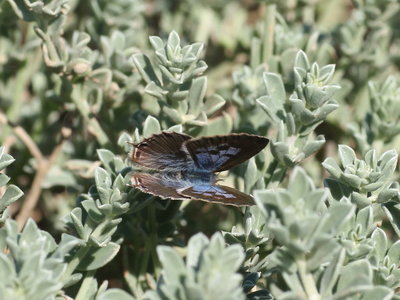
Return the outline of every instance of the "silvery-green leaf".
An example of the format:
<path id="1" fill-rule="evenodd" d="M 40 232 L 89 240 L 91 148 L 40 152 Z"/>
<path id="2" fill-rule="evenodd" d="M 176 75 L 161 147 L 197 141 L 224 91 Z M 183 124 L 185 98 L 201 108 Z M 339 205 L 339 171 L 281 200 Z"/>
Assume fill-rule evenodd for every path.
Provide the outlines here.
<path id="1" fill-rule="evenodd" d="M 201 253 L 204 249 L 209 243 L 209 242 L 206 236 L 200 233 L 191 238 L 188 244 L 188 252 L 187 265 L 190 267 L 195 268 L 201 263 L 200 261 L 201 257 Z"/>
<path id="2" fill-rule="evenodd" d="M 339 106 L 336 102 L 332 101 L 328 102 L 330 103 L 326 103 L 321 107 L 320 107 L 316 110 L 315 115 L 318 118 L 316 119 L 322 120 L 326 118 L 330 113 L 339 108 Z"/>
<path id="3" fill-rule="evenodd" d="M 310 65 L 309 61 L 305 52 L 300 50 L 297 54 L 296 56 L 295 63 L 295 68 L 300 68 L 307 71 L 310 69 Z"/>
<path id="4" fill-rule="evenodd" d="M 369 184 L 365 185 L 362 185 L 361 190 L 364 192 L 371 192 L 376 190 L 383 186 L 384 183 L 382 182 L 376 182 L 374 183 Z"/>
<path id="5" fill-rule="evenodd" d="M 388 287 L 382 286 L 374 286 L 372 287 L 363 293 L 362 300 L 373 300 L 377 299 L 388 300 L 393 299 L 394 293 L 394 291 Z"/>
<path id="6" fill-rule="evenodd" d="M 146 138 L 148 138 L 157 133 L 161 132 L 161 127 L 158 120 L 152 116 L 148 116 L 145 121 L 143 125 L 143 136 Z"/>
<path id="7" fill-rule="evenodd" d="M 87 213 L 88 213 L 89 217 L 95 221 L 100 223 L 101 222 L 104 220 L 104 216 L 103 215 L 98 208 L 94 201 L 90 200 L 85 200 L 81 202 L 81 203 Z"/>
<path id="8" fill-rule="evenodd" d="M 384 203 L 393 200 L 398 202 L 400 199 L 400 193 L 398 189 L 393 189 L 389 188 L 380 192 L 376 201 L 378 203 Z"/>
<path id="9" fill-rule="evenodd" d="M 284 162 L 286 161 L 289 149 L 288 145 L 286 143 L 280 142 L 271 142 L 271 151 L 272 153 L 279 161 Z"/>
<path id="10" fill-rule="evenodd" d="M 214 95 L 209 96 L 205 102 L 204 107 L 205 113 L 206 111 L 207 116 L 210 116 L 220 109 L 224 106 L 226 102 L 224 98 L 221 96 L 217 94 L 212 94 Z"/>
<path id="11" fill-rule="evenodd" d="M 9 177 L 3 173 L 0 173 L 0 187 L 3 187 L 4 186 L 9 182 L 10 178 L 11 177 Z"/>
<path id="12" fill-rule="evenodd" d="M 150 60 L 146 55 L 142 54 L 136 54 L 132 56 L 132 59 L 135 65 L 142 77 L 145 81 L 147 83 L 154 82 L 159 86 L 161 85 L 159 80 L 150 61 Z"/>
<path id="13" fill-rule="evenodd" d="M 356 217 L 356 223 L 361 226 L 361 230 L 358 234 L 365 236 L 370 232 L 373 226 L 373 211 L 371 206 L 367 206 L 359 210 Z"/>
<path id="14" fill-rule="evenodd" d="M 375 151 L 372 149 L 365 154 L 364 159 L 368 165 L 372 168 L 375 168 L 377 165 L 378 160 L 377 158 L 376 151 Z"/>
<path id="15" fill-rule="evenodd" d="M 106 149 L 98 149 L 97 151 L 97 155 L 98 155 L 101 162 L 108 172 L 113 172 L 113 168 L 112 165 L 114 158 L 115 155 L 110 151 Z"/>
<path id="16" fill-rule="evenodd" d="M 327 83 L 331 80 L 335 70 L 335 65 L 333 64 L 323 66 L 320 70 L 320 73 L 319 80 L 323 82 L 325 84 L 329 84 Z"/>
<path id="17" fill-rule="evenodd" d="M 368 261 L 364 259 L 359 259 L 361 260 L 354 261 L 348 264 L 342 268 L 342 272 L 338 282 L 337 289 L 339 291 L 360 286 L 369 286 L 372 281 L 372 270 L 370 265 Z M 358 276 L 354 276 L 354 274 L 358 274 Z"/>
<path id="18" fill-rule="evenodd" d="M 0 170 L 4 169 L 6 167 L 11 164 L 11 163 L 15 161 L 15 160 L 11 155 L 4 153 L 4 147 L 0 147 Z"/>
<path id="19" fill-rule="evenodd" d="M 125 152 L 129 152 L 131 149 L 131 145 L 128 144 L 133 142 L 133 141 L 132 137 L 127 133 L 126 132 L 122 132 L 119 137 L 117 143 L 119 146 L 123 148 Z"/>
<path id="20" fill-rule="evenodd" d="M 123 290 L 122 289 L 112 288 L 113 289 L 109 289 L 103 293 L 102 293 L 96 297 L 96 300 L 135 300 L 135 298 Z"/>
<path id="21" fill-rule="evenodd" d="M 178 124 L 182 124 L 183 122 L 182 116 L 177 110 L 170 108 L 166 106 L 163 107 L 163 111 L 169 118 L 170 116 L 171 120 Z"/>
<path id="22" fill-rule="evenodd" d="M 250 188 L 253 187 L 256 182 L 258 178 L 258 172 L 254 157 L 253 157 L 248 161 L 247 166 L 245 173 L 245 183 L 246 191 L 249 192 L 250 192 Z"/>
<path id="23" fill-rule="evenodd" d="M 279 122 L 283 118 L 284 114 L 280 103 L 279 102 L 275 102 L 270 96 L 262 96 L 256 100 L 257 102 L 261 107 L 267 114 L 271 121 L 275 122 Z"/>
<path id="24" fill-rule="evenodd" d="M 315 138 L 317 139 L 313 141 L 306 144 L 304 148 L 302 149 L 303 153 L 304 151 L 305 157 L 307 157 L 316 152 L 325 144 L 325 139 L 323 135 L 320 135 Z"/>
<path id="25" fill-rule="evenodd" d="M 164 43 L 160 37 L 156 36 L 151 36 L 150 35 L 149 40 L 154 50 L 157 50 L 161 48 L 161 49 L 164 48 Z"/>
<path id="26" fill-rule="evenodd" d="M 180 48 L 180 40 L 179 36 L 176 31 L 173 31 L 169 34 L 167 44 L 172 47 L 173 50 L 176 51 L 177 51 L 177 48 Z"/>
<path id="27" fill-rule="evenodd" d="M 163 246 L 158 246 L 157 248 L 157 252 L 160 258 L 160 260 L 163 265 L 164 269 L 169 270 L 173 270 L 175 271 L 170 273 L 170 276 L 175 275 L 175 280 L 178 280 L 180 275 L 185 272 L 185 266 L 182 260 L 174 250 L 169 247 Z M 173 276 L 170 280 L 174 280 Z"/>
<path id="28" fill-rule="evenodd" d="M 203 76 L 197 78 L 192 81 L 192 84 L 189 90 L 188 98 L 189 106 L 189 113 L 190 113 L 196 116 L 199 114 L 202 108 L 203 104 L 203 100 L 205 96 L 207 88 L 207 77 Z"/>
<path id="29" fill-rule="evenodd" d="M 263 74 L 263 79 L 267 89 L 268 94 L 272 100 L 276 103 L 276 107 L 281 107 L 279 108 L 283 110 L 283 106 L 286 101 L 286 92 L 284 87 L 283 82 L 280 76 L 274 73 L 267 72 Z"/>
<path id="30" fill-rule="evenodd" d="M 349 165 L 352 165 L 356 159 L 356 157 L 355 153 L 353 149 L 346 145 L 339 145 L 338 148 L 339 154 L 343 167 L 345 167 Z"/>
<path id="31" fill-rule="evenodd" d="M 379 157 L 379 161 L 381 165 L 382 166 L 386 167 L 386 166 L 389 162 L 392 163 L 393 163 L 393 159 L 397 159 L 398 155 L 396 151 L 397 150 L 391 149 L 393 150 L 389 150 L 382 154 L 380 158 Z"/>
<path id="32" fill-rule="evenodd" d="M 152 81 L 148 83 L 145 88 L 145 92 L 153 96 L 158 99 L 163 100 L 165 100 L 165 98 L 168 93 L 169 92 L 162 89 L 162 88 L 153 81 Z"/>
<path id="33" fill-rule="evenodd" d="M 318 268 L 322 265 L 324 265 L 331 262 L 332 258 L 341 248 L 341 247 L 337 241 L 333 239 L 329 239 L 327 238 L 325 242 L 321 243 L 309 256 L 307 260 L 307 267 L 309 271 L 312 271 Z"/>
<path id="34" fill-rule="evenodd" d="M 367 206 L 371 205 L 371 199 L 370 199 L 363 194 L 358 193 L 356 192 L 352 192 L 351 194 L 351 198 L 352 202 L 356 204 L 357 206 L 362 208 Z"/>
<path id="35" fill-rule="evenodd" d="M 329 157 L 327 158 L 326 158 L 322 164 L 325 169 L 334 177 L 339 179 L 342 172 L 342 171 L 339 166 L 333 158 Z"/>
<path id="36" fill-rule="evenodd" d="M 5 208 L 11 204 L 12 203 L 16 201 L 24 194 L 21 189 L 14 185 L 10 185 L 6 188 L 5 192 L 0 199 L 0 213 L 5 210 Z"/>
<path id="37" fill-rule="evenodd" d="M 300 197 L 304 197 L 309 191 L 314 189 L 314 185 L 311 180 L 306 174 L 303 168 L 296 167 L 290 177 L 287 189 L 288 189 L 292 194 L 297 195 Z"/>
<path id="38" fill-rule="evenodd" d="M 342 267 L 344 263 L 345 257 L 345 251 L 346 250 L 342 249 L 336 253 L 333 258 L 330 262 L 328 266 L 325 270 L 322 277 L 320 286 L 320 290 L 322 297 L 327 296 L 333 294 L 332 290 L 336 283 L 339 276 L 341 272 Z"/>
<path id="39" fill-rule="evenodd" d="M 387 253 L 387 255 L 392 263 L 398 263 L 400 260 L 400 242 L 399 240 L 397 241 L 391 245 Z"/>
<path id="40" fill-rule="evenodd" d="M 381 170 L 382 176 L 382 177 L 386 179 L 386 180 L 390 178 L 394 172 L 396 168 L 397 164 L 397 153 L 395 157 L 393 157 L 385 162 L 384 165 L 383 169 Z"/>
<path id="41" fill-rule="evenodd" d="M 375 250 L 375 252 L 381 260 L 383 259 L 385 255 L 387 250 L 388 242 L 385 232 L 381 229 L 379 228 L 375 228 L 371 235 L 371 239 L 375 242 L 374 252 Z"/>
<path id="42" fill-rule="evenodd" d="M 356 175 L 350 174 L 342 173 L 340 177 L 341 180 L 345 183 L 354 188 L 358 188 L 361 186 L 362 180 L 361 178 Z"/>
<path id="43" fill-rule="evenodd" d="M 77 269 L 81 271 L 86 271 L 95 270 L 100 268 L 105 265 L 113 259 L 120 249 L 120 245 L 110 242 L 105 246 L 101 248 L 91 248 L 82 260 L 81 260 Z"/>
<path id="44" fill-rule="evenodd" d="M 111 179 L 110 175 L 107 172 L 107 171 L 102 168 L 98 167 L 95 171 L 95 176 L 96 186 L 101 187 L 107 188 L 111 187 L 112 182 Z"/>

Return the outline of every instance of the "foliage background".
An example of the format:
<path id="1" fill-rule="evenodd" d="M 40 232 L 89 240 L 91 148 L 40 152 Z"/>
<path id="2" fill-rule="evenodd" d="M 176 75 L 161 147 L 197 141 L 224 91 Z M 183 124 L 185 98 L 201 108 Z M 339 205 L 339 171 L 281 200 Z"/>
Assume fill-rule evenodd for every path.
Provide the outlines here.
<path id="1" fill-rule="evenodd" d="M 396 296 L 400 278 L 398 273 L 399 199 L 397 157 L 400 110 L 399 68 L 400 60 L 399 2 L 386 0 L 257 1 L 157 1 L 118 0 L 114 1 L 42 1 L 2 0 L 0 4 L 0 146 L 0 169 L 7 168 L 0 178 L 2 222 L 1 237 L 3 276 L 11 278 L 0 287 L 1 299 L 51 299 L 69 296 L 79 299 L 213 299 L 235 299 L 313 299 L 389 299 Z M 129 141 L 137 141 L 167 128 L 196 136 L 245 132 L 268 136 L 272 140 L 268 150 L 222 177 L 229 184 L 255 195 L 258 207 L 240 209 L 196 202 L 161 201 L 140 193 L 126 186 L 132 166 L 128 161 Z M 23 234 L 17 234 L 29 218 Z M 23 270 L 45 270 L 38 273 Z"/>

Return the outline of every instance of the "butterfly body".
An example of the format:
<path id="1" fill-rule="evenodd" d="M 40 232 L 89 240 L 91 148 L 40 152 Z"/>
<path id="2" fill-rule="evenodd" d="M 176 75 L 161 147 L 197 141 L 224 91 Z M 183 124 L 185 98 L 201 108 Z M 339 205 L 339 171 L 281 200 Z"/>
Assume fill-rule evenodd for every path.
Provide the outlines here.
<path id="1" fill-rule="evenodd" d="M 250 205 L 254 203 L 252 197 L 235 189 L 221 185 L 217 185 L 215 172 L 224 171 L 252 157 L 264 148 L 268 143 L 268 139 L 260 136 L 245 134 L 234 134 L 223 136 L 205 137 L 196 139 L 186 135 L 173 132 L 162 132 L 147 139 L 136 145 L 132 155 L 132 160 L 146 169 L 150 170 L 150 173 L 135 173 L 132 177 L 132 185 L 145 192 L 160 197 L 180 200 L 187 199 L 192 199 L 231 205 Z"/>

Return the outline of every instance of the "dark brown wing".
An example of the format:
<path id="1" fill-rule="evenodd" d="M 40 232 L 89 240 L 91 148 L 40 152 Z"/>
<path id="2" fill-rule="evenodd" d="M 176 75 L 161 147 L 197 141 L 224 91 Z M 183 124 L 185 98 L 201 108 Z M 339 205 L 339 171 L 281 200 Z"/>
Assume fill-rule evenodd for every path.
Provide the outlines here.
<path id="1" fill-rule="evenodd" d="M 233 134 L 221 136 L 209 137 L 205 137 L 187 140 L 183 144 L 193 160 L 197 168 L 217 172 L 227 170 L 247 160 L 265 148 L 269 141 L 267 138 L 260 136 L 242 133 L 240 134 Z"/>
<path id="2" fill-rule="evenodd" d="M 155 170 L 166 171 L 177 171 L 186 169 L 194 164 L 186 152 L 182 150 L 182 144 L 192 138 L 187 135 L 174 132 L 162 132 L 144 140 L 140 143 L 134 145 L 134 149 L 131 158 L 134 162 L 144 167 Z"/>
<path id="3" fill-rule="evenodd" d="M 166 181 L 162 174 L 157 173 L 153 174 L 143 173 L 136 173 L 132 175 L 131 182 L 133 187 L 137 188 L 143 192 L 166 199 L 181 200 L 185 200 L 190 198 L 177 193 L 179 192 L 175 191 L 180 188 L 187 188 L 178 181 Z"/>
<path id="4" fill-rule="evenodd" d="M 231 187 L 220 185 L 198 185 L 187 188 L 178 189 L 177 192 L 183 196 L 191 198 L 193 200 L 199 200 L 214 203 L 224 204 L 225 205 L 242 206 L 255 205 L 254 200 L 251 196 Z"/>

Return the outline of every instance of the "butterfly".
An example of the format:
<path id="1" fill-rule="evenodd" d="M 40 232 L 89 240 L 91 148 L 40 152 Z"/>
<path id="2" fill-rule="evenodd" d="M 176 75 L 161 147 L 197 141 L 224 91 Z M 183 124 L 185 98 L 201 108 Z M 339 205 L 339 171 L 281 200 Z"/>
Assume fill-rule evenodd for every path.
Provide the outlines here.
<path id="1" fill-rule="evenodd" d="M 134 148 L 131 157 L 133 161 L 148 171 L 133 174 L 131 180 L 132 185 L 142 191 L 165 199 L 184 200 L 190 199 L 237 206 L 254 204 L 253 198 L 249 195 L 231 187 L 216 184 L 217 178 L 215 173 L 227 170 L 251 158 L 267 146 L 269 140 L 264 137 L 242 133 L 217 136 L 194 138 L 188 135 L 175 132 L 164 132 L 149 137 L 138 144 L 133 144 Z"/>

